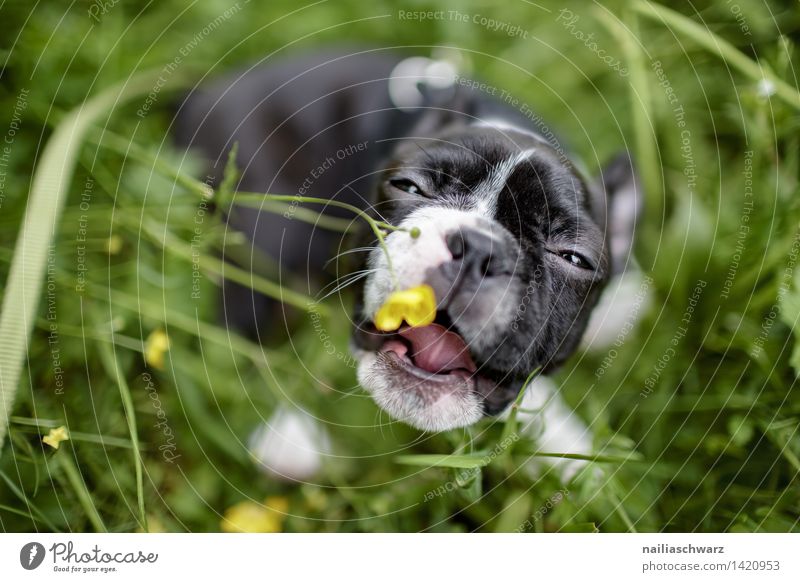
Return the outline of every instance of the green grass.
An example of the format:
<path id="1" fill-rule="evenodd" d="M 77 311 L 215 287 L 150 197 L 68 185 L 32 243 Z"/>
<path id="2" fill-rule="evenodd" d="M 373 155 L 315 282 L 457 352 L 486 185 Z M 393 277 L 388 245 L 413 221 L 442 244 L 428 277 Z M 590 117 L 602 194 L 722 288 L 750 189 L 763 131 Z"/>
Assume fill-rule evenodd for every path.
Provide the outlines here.
<path id="1" fill-rule="evenodd" d="M 0 455 L 0 529 L 6 531 L 218 531 L 223 511 L 243 499 L 288 498 L 287 531 L 511 531 L 529 522 L 531 531 L 797 531 L 800 518 L 800 400 L 796 396 L 800 354 L 797 337 L 800 294 L 792 250 L 800 225 L 800 120 L 795 47 L 800 21 L 793 3 L 738 0 L 749 35 L 725 2 L 704 2 L 678 12 L 640 2 L 577 3 L 463 2 L 458 10 L 521 25 L 528 38 L 444 19 L 412 24 L 396 19 L 397 7 L 388 2 L 243 3 L 184 56 L 142 120 L 136 114 L 149 92 L 100 111 L 75 149 L 75 170 L 51 160 L 70 155 L 58 141 L 81 104 L 144 70 L 160 70 L 233 3 L 215 0 L 190 6 L 171 1 L 117 3 L 95 23 L 86 2 L 66 10 L 54 3 L 3 5 L 0 141 L 13 128 L 11 143 L 0 143 L 0 278 L 3 282 L 3 320 L 16 321 L 2 351 L 3 393 L 16 393 Z M 288 298 L 293 342 L 260 346 L 219 326 L 217 292 L 221 277 L 245 277 L 214 258 L 226 233 L 216 214 L 202 216 L 200 299 L 192 299 L 192 240 L 200 200 L 209 195 L 199 161 L 174 148 L 168 134 L 179 85 L 241 67 L 276 51 L 282 54 L 352 40 L 425 53 L 438 45 L 461 54 L 464 71 L 510 91 L 542 115 L 594 173 L 619 149 L 631 149 L 643 174 L 647 204 L 637 243 L 637 258 L 653 281 L 651 302 L 640 324 L 626 336 L 599 380 L 596 373 L 610 353 L 577 354 L 557 376 L 566 398 L 591 424 L 596 436 L 588 470 L 566 487 L 549 473 L 535 477 L 522 466 L 543 454 L 574 458 L 570 451 L 541 451 L 524 439 L 511 441 L 515 424 L 488 420 L 467 431 L 425 436 L 388 420 L 356 385 L 353 370 L 327 353 L 303 308 L 314 290 L 257 276 L 251 284 Z M 249 432 L 280 403 L 298 403 L 327 424 L 337 455 L 312 484 L 290 485 L 259 475 L 245 448 Z M 27 204 L 37 204 L 34 172 L 51 172 L 50 193 L 63 191 L 64 208 L 45 203 L 29 223 L 44 244 L 36 262 L 15 248 Z M 347 292 L 318 306 L 323 326 L 344 353 L 348 342 Z M 166 329 L 171 343 L 163 371 L 144 365 L 145 340 L 157 329 Z M 161 453 L 167 440 L 145 379 L 148 372 L 180 458 L 170 464 Z M 630 75 L 617 75 L 574 33 L 593 34 L 598 47 L 624 62 Z M 14 260 L 42 280 L 38 293 L 25 294 L 12 275 Z M 49 429 L 65 425 L 72 436 L 56 451 L 41 442 Z M 699 280 L 705 283 L 684 334 L 675 335 Z M 25 347 L 26 324 L 32 331 L 18 381 L 4 374 Z M 647 393 L 658 362 L 672 345 L 674 354 Z M 562 6 L 580 17 L 569 30 L 557 19 Z M 769 99 L 758 91 L 761 77 L 770 79 L 776 93 Z M 86 258 L 86 285 L 77 291 L 79 256 Z M 415 2 L 403 9 L 437 10 L 435 3 Z M 109 238 L 122 242 L 119 252 L 108 254 Z M 751 209 L 744 204 L 748 179 L 753 192 Z M 296 215 L 313 221 L 313 204 Z M 22 295 L 33 317 L 22 318 Z M 342 231 L 348 224 L 334 221 L 325 225 Z M 666 84 L 678 99 L 669 103 Z M 61 371 L 52 366 L 56 348 Z"/>

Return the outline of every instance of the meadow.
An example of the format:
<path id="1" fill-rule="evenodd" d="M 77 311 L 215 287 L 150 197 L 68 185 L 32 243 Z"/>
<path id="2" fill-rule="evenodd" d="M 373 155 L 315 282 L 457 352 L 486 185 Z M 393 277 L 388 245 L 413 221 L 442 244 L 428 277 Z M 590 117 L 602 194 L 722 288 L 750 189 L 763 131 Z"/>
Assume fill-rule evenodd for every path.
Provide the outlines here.
<path id="1" fill-rule="evenodd" d="M 729 0 L 656 4 L 641 0 L 592 2 L 460 1 L 445 8 L 432 2 L 206 0 L 202 2 L 86 0 L 80 2 L 2 3 L 0 110 L 0 270 L 3 294 L 0 339 L 0 531 L 221 531 L 232 511 L 255 516 L 256 529 L 291 532 L 624 531 L 784 532 L 800 530 L 800 400 L 798 392 L 800 315 L 800 97 L 796 65 L 800 12 L 790 0 Z M 555 377 L 562 394 L 595 432 L 595 453 L 577 478 L 564 485 L 553 472 L 532 473 L 523 466 L 542 453 L 569 456 L 569 451 L 539 451 L 533 441 L 515 438 L 516 422 L 487 419 L 467 430 L 427 435 L 386 418 L 358 386 L 347 352 L 352 294 L 347 288 L 317 304 L 318 289 L 232 271 L 218 260 L 222 245 L 245 245 L 226 229 L 219 208 L 247 201 L 235 193 L 235 166 L 216 192 L 205 185 L 202 161 L 176 147 L 169 131 L 181 96 L 195 84 L 265 59 L 330 45 L 394 47 L 405 54 L 437 55 L 457 63 L 463 75 L 503 89 L 543 119 L 594 175 L 618 150 L 632 151 L 646 198 L 634 253 L 650 284 L 640 320 L 606 350 L 576 354 Z M 248 448 L 248 435 L 280 406 L 300 407 L 321 421 L 330 437 L 331 451 L 318 474 L 304 483 L 283 482 L 260 472 Z M 286 301 L 286 315 L 263 346 L 228 330 L 218 312 L 221 277 L 239 278 Z M 299 204 L 310 219 L 315 207 Z"/>

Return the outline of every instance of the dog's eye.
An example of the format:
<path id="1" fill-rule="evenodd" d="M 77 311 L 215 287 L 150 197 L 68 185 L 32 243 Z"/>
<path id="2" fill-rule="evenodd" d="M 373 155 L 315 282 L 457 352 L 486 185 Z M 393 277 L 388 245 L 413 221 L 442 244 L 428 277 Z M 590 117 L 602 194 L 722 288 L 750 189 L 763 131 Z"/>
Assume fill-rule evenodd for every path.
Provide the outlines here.
<path id="1" fill-rule="evenodd" d="M 389 184 L 394 188 L 413 195 L 426 195 L 419 186 L 410 180 L 401 178 L 389 179 Z"/>
<path id="2" fill-rule="evenodd" d="M 585 257 L 578 253 L 571 251 L 566 251 L 559 253 L 560 257 L 579 268 L 592 270 L 593 266 Z"/>

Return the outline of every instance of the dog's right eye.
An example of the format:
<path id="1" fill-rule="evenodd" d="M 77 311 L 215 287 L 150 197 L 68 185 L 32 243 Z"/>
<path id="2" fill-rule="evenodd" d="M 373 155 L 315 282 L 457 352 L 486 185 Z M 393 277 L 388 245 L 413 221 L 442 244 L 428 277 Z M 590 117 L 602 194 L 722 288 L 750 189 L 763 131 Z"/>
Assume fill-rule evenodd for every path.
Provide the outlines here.
<path id="1" fill-rule="evenodd" d="M 389 179 L 389 184 L 394 188 L 413 195 L 420 195 L 425 196 L 425 194 L 419 186 L 410 180 L 401 178 Z"/>
<path id="2" fill-rule="evenodd" d="M 570 251 L 567 251 L 559 253 L 560 257 L 576 267 L 587 270 L 592 270 L 593 267 L 589 260 L 582 255 L 578 253 Z"/>

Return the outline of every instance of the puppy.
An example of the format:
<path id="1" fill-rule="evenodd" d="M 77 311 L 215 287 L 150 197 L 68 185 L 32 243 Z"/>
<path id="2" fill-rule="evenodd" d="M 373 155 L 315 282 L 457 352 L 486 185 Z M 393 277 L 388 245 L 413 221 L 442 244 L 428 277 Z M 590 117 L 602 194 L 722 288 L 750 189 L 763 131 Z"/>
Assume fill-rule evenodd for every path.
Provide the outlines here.
<path id="1" fill-rule="evenodd" d="M 477 84 L 457 76 L 448 64 L 417 57 L 409 59 L 383 50 L 354 50 L 273 60 L 194 91 L 177 112 L 177 135 L 181 145 L 199 150 L 209 161 L 210 179 L 218 181 L 229 149 L 238 141 L 239 190 L 312 196 L 350 203 L 395 226 L 385 239 L 386 252 L 367 234 L 361 269 L 351 348 L 357 360 L 359 383 L 390 416 L 425 431 L 441 431 L 469 425 L 507 409 L 532 371 L 553 372 L 577 349 L 596 301 L 612 275 L 623 270 L 628 261 L 639 205 L 636 181 L 627 154 L 617 158 L 597 180 L 588 180 L 550 134 L 541 135 L 539 117 L 498 102 Z M 244 268 L 253 269 L 260 255 L 270 258 L 283 282 L 309 276 L 324 281 L 325 264 L 336 254 L 340 236 L 295 219 L 291 208 L 283 214 L 234 207 L 227 222 L 253 242 L 247 255 L 235 258 Z M 425 327 L 402 327 L 395 333 L 379 333 L 372 319 L 392 291 L 428 283 L 435 290 L 438 312 L 434 323 Z M 226 281 L 222 292 L 225 321 L 255 338 L 279 315 L 273 301 L 249 289 Z M 324 214 L 352 218 L 348 211 L 327 207 Z"/>

